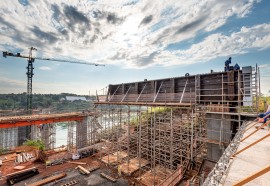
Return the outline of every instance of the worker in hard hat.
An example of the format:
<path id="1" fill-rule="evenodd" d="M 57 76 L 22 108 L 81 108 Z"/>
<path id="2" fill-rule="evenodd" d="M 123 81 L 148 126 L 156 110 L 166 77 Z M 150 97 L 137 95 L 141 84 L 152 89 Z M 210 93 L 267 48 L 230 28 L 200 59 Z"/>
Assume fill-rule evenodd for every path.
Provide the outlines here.
<path id="1" fill-rule="evenodd" d="M 231 63 L 231 57 L 228 57 L 230 58 L 226 60 L 225 63 L 225 70 L 226 72 L 230 70 L 229 67 L 229 66 Z"/>
<path id="2" fill-rule="evenodd" d="M 234 70 L 237 70 L 235 71 L 240 70 L 240 66 L 236 63 L 234 66 Z"/>

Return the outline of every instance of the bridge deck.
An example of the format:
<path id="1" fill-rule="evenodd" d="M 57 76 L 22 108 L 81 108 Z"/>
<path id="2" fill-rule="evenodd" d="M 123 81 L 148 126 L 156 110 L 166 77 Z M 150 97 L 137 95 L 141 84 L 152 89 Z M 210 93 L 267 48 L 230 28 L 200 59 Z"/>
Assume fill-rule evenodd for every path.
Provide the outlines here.
<path id="1" fill-rule="evenodd" d="M 226 177 L 224 185 L 233 185 L 242 180 L 252 175 L 267 166 L 270 166 L 270 158 L 269 154 L 270 150 L 270 136 L 260 142 L 237 155 L 233 159 L 228 171 L 227 177 Z M 251 136 L 242 142 L 240 144 L 237 151 L 241 150 L 259 139 L 265 136 L 269 133 L 268 127 L 263 127 L 266 129 L 262 129 L 255 133 Z M 268 172 L 245 184 L 245 185 L 249 186 L 260 185 L 269 185 L 270 176 L 270 172 Z M 258 124 L 245 132 L 242 139 L 247 136 L 251 133 L 256 130 L 256 126 L 260 126 L 262 124 Z"/>
<path id="2" fill-rule="evenodd" d="M 74 112 L 70 113 L 52 114 L 27 115 L 23 116 L 10 116 L 0 117 L 0 128 L 8 128 L 25 126 L 43 124 L 54 123 L 58 122 L 73 121 L 79 121 L 83 120 L 83 118 L 87 116 L 93 115 L 95 114 L 90 112 L 85 113 L 81 112 Z"/>

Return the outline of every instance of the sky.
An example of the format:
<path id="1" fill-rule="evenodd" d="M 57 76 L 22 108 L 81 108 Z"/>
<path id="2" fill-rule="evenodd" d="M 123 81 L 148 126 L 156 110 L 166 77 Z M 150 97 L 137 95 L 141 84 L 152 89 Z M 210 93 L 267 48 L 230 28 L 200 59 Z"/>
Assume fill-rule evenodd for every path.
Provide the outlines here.
<path id="1" fill-rule="evenodd" d="M 28 56 L 30 46 L 37 48 L 33 53 L 34 57 L 61 59 L 91 63 L 105 64 L 106 67 L 68 63 L 62 63 L 55 61 L 34 60 L 33 93 L 61 93 L 65 92 L 85 95 L 97 93 L 101 95 L 108 85 L 122 83 L 182 76 L 187 73 L 192 74 L 209 73 L 211 69 L 217 72 L 224 70 L 224 61 L 232 56 L 232 64 L 238 63 L 241 67 L 259 65 L 261 73 L 261 81 L 262 93 L 270 95 L 270 0 L 230 0 L 226 1 L 214 0 L 162 0 L 158 1 L 144 0 L 119 0 L 115 1 L 95 0 L 9 0 L 0 2 L 0 51 L 7 51 Z M 27 63 L 26 59 L 11 57 L 4 58 L 0 56 L 0 93 L 19 93 L 26 92 L 27 83 L 26 70 Z"/>

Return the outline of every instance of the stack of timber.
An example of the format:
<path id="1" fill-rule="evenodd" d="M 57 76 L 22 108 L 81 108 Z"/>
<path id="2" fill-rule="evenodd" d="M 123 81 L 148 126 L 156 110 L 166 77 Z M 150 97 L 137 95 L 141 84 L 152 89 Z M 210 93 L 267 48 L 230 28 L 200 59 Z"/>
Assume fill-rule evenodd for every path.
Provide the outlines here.
<path id="1" fill-rule="evenodd" d="M 41 186 L 43 185 L 54 181 L 65 177 L 66 175 L 66 173 L 62 173 L 55 175 L 41 180 L 30 184 L 25 185 L 27 186 Z"/>
<path id="2" fill-rule="evenodd" d="M 6 175 L 7 179 L 7 183 L 10 185 L 12 185 L 26 179 L 36 175 L 40 173 L 39 172 L 37 168 L 35 167 L 27 169 L 26 170 L 20 171 L 10 174 Z"/>

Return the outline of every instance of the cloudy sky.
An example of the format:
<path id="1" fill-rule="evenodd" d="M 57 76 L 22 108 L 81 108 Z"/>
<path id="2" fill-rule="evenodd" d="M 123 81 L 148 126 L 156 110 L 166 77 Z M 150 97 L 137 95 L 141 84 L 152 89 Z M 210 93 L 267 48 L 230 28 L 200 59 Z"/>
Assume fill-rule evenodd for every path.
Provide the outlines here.
<path id="1" fill-rule="evenodd" d="M 107 66 L 103 67 L 37 60 L 34 63 L 33 93 L 55 93 L 68 92 L 80 94 L 93 94 L 96 90 L 100 91 L 109 84 L 182 76 L 187 72 L 191 74 L 208 73 L 212 69 L 216 71 L 223 71 L 224 61 L 231 56 L 233 64 L 237 63 L 241 66 L 245 66 L 258 64 L 261 68 L 262 89 L 264 93 L 269 93 L 270 86 L 270 0 L 229 0 L 225 1 L 215 0 L 162 0 L 158 1 L 142 0 L 119 0 L 115 1 L 95 0 L 42 0 L 9 0 L 0 2 L 0 51 L 18 52 L 27 55 L 31 46 L 39 49 L 33 55 L 37 57 L 64 59 L 76 61 L 105 64 Z M 20 93 L 26 91 L 26 69 L 27 61 L 23 59 L 10 57 L 4 58 L 0 56 L 0 93 Z"/>

